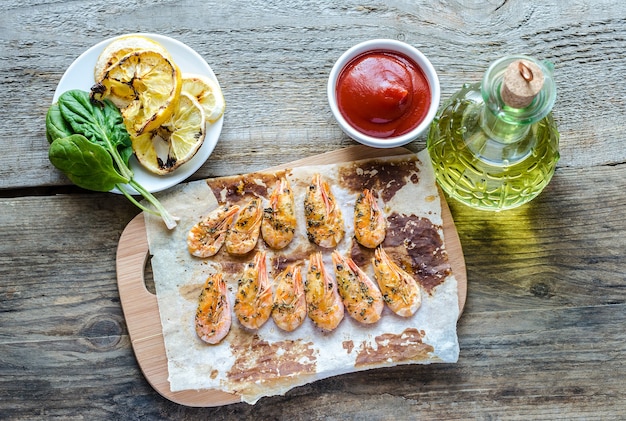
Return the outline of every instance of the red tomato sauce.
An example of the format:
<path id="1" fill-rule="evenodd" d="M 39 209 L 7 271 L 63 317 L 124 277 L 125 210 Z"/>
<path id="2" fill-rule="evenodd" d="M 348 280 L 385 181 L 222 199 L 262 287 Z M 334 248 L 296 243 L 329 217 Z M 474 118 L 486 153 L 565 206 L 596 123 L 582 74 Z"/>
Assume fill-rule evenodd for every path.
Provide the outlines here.
<path id="1" fill-rule="evenodd" d="M 423 72 L 415 62 L 402 54 L 386 51 L 373 51 L 357 57 L 346 65 L 339 75 L 336 89 L 338 108 L 347 122 L 357 130 L 372 137 L 385 138 L 400 136 L 417 127 L 427 114 L 431 101 L 431 95 L 428 82 Z"/>

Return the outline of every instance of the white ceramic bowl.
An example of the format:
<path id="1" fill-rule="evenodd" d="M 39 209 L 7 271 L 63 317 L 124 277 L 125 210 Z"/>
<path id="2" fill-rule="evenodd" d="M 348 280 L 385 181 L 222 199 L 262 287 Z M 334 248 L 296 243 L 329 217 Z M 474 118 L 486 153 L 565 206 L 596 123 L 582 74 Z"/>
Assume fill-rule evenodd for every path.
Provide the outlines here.
<path id="1" fill-rule="evenodd" d="M 390 148 L 404 145 L 416 139 L 428 129 L 436 114 L 440 99 L 440 88 L 438 76 L 433 66 L 426 56 L 413 46 L 400 41 L 389 39 L 374 39 L 355 45 L 342 54 L 334 65 L 330 73 L 327 88 L 328 101 L 332 112 L 339 125 L 346 134 L 353 139 L 365 145 L 381 148 Z M 361 132 L 348 123 L 339 110 L 337 102 L 336 89 L 338 79 L 344 67 L 357 57 L 368 52 L 376 51 L 387 51 L 399 53 L 413 60 L 422 70 L 428 82 L 431 94 L 431 102 L 425 117 L 418 126 L 409 132 L 395 137 L 379 138 L 368 135 Z"/>

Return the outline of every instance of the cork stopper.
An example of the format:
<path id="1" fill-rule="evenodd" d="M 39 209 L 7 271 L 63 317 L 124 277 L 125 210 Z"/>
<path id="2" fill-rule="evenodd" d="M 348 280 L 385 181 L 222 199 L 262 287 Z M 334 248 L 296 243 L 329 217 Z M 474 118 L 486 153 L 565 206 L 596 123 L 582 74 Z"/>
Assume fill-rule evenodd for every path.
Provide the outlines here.
<path id="1" fill-rule="evenodd" d="M 525 60 L 516 60 L 508 65 L 505 71 L 501 92 L 501 96 L 504 102 L 509 106 L 515 108 L 524 108 L 528 106 L 542 89 L 544 81 L 544 76 L 542 71 L 535 63 Z"/>

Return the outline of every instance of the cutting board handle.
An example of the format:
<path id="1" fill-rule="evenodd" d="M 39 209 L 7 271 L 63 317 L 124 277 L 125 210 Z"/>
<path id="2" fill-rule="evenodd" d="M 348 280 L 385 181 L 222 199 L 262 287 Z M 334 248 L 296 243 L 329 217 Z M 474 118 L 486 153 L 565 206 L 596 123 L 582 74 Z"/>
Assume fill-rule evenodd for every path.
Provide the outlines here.
<path id="1" fill-rule="evenodd" d="M 157 304 L 156 296 L 147 289 L 144 281 L 145 277 L 145 267 L 149 254 L 149 250 L 144 221 L 143 214 L 139 214 L 128 224 L 122 233 L 119 244 L 126 247 L 118 247 L 117 256 L 117 264 L 118 284 L 122 301 L 125 297 L 131 297 L 135 300 L 143 300 Z"/>
<path id="2" fill-rule="evenodd" d="M 149 253 L 149 249 L 144 218 L 143 214 L 138 214 L 125 228 L 120 238 L 117 253 L 117 269 L 118 287 L 122 306 L 133 348 L 139 365 L 147 380 L 156 391 L 171 401 L 189 406 L 217 406 L 240 402 L 241 396 L 211 389 L 172 392 L 169 385 L 167 359 L 158 306 L 157 296 L 146 289 L 145 278 L 145 268 Z"/>

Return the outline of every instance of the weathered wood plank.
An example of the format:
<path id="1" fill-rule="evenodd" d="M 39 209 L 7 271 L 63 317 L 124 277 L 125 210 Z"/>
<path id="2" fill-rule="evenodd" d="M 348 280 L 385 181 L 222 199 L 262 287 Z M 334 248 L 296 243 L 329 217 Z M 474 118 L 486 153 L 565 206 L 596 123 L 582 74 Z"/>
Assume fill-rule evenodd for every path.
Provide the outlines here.
<path id="1" fill-rule="evenodd" d="M 495 309 L 528 309 L 538 305 L 542 307 L 581 306 L 624 303 L 626 298 L 626 257 L 624 253 L 626 226 L 626 166 L 620 165 L 587 169 L 559 168 L 548 187 L 537 199 L 518 209 L 497 213 L 473 210 L 454 201 L 449 203 L 463 247 L 468 273 L 468 298 L 474 311 L 489 311 Z"/>
<path id="2" fill-rule="evenodd" d="M 626 292 L 626 210 L 625 86 L 622 77 L 626 72 L 626 3 L 609 0 L 569 0 L 561 2 L 491 1 L 430 2 L 419 0 L 316 2 L 299 0 L 230 2 L 183 0 L 82 2 L 5 0 L 0 20 L 0 102 L 2 106 L 0 177 L 0 412 L 5 419 L 327 419 L 620 419 L 625 414 Z M 119 302 L 115 276 L 115 251 L 122 229 L 139 212 L 121 196 L 76 191 L 52 197 L 46 188 L 69 184 L 48 162 L 44 126 L 45 113 L 62 73 L 81 52 L 105 38 L 127 32 L 157 32 L 183 41 L 205 57 L 221 81 L 228 107 L 221 139 L 212 157 L 193 178 L 201 178 L 257 170 L 352 144 L 336 127 L 326 103 L 326 78 L 337 56 L 358 41 L 379 37 L 401 38 L 423 50 L 438 68 L 444 99 L 466 81 L 478 81 L 491 61 L 510 53 L 526 53 L 555 63 L 558 98 L 554 113 L 561 132 L 561 161 L 552 183 L 540 197 L 522 209 L 495 214 L 475 211 L 450 203 L 465 253 L 469 290 L 465 312 L 458 325 L 462 356 L 457 364 L 396 367 L 341 376 L 294 389 L 285 396 L 262 399 L 257 405 L 237 404 L 219 408 L 185 408 L 161 398 L 144 379 L 134 357 Z M 424 137 L 410 146 L 415 151 L 424 147 Z M 40 196 L 22 196 L 31 186 Z"/>
<path id="3" fill-rule="evenodd" d="M 179 407 L 159 397 L 146 382 L 134 359 L 119 302 L 114 273 L 115 248 L 124 225 L 138 212 L 120 196 L 103 194 L 1 199 L 0 256 L 0 306 L 0 389 L 4 397 L 0 407 L 7 418 L 58 417 L 118 418 L 122 417 L 193 418 L 206 415 L 218 419 L 258 419 L 259 415 L 300 419 L 344 418 L 401 419 L 418 415 L 425 419 L 466 419 L 490 415 L 497 418 L 575 417 L 613 419 L 626 410 L 621 394 L 624 386 L 626 291 L 623 272 L 624 224 L 624 199 L 618 193 L 625 182 L 602 183 L 602 179 L 626 180 L 623 166 L 603 168 L 591 175 L 580 169 L 560 168 L 548 191 L 524 211 L 486 216 L 452 204 L 457 226 L 464 245 L 469 282 L 468 305 L 459 323 L 460 361 L 455 365 L 409 366 L 346 375 L 298 388 L 281 397 L 263 399 L 254 407 L 242 404 L 204 410 Z M 573 188 L 580 194 L 572 199 Z"/>
<path id="4" fill-rule="evenodd" d="M 590 418 L 615 419 L 626 410 L 626 405 L 622 399 L 625 353 L 623 348 L 626 307 L 622 305 L 531 311 L 474 313 L 461 319 L 459 330 L 462 353 L 460 361 L 456 365 L 409 366 L 369 371 L 324 380 L 292 390 L 283 397 L 265 398 L 255 405 L 237 404 L 219 408 L 198 409 L 179 407 L 159 397 L 143 380 L 129 349 L 128 338 L 106 329 L 93 330 L 88 338 L 74 336 L 61 339 L 20 343 L 0 343 L 4 367 L 0 383 L 3 393 L 3 414 L 9 418 L 56 417 L 66 418 L 77 417 L 117 419 L 146 417 L 164 419 L 181 419 L 203 415 L 218 419 L 257 419 L 261 415 L 286 419 L 404 419 L 418 416 L 422 419 L 462 419 L 487 417 L 520 419 L 537 418 Z M 43 354 L 37 357 L 24 358 L 28 352 Z M 109 343 L 94 350 L 93 342 Z"/>
<path id="5" fill-rule="evenodd" d="M 46 2 L 24 6 L 15 0 L 10 0 L 0 20 L 0 70 L 5 77 L 1 78 L 0 101 L 6 110 L 0 130 L 0 137 L 9 139 L 0 158 L 0 188 L 15 188 L 43 184 L 60 185 L 69 183 L 47 162 L 47 143 L 44 136 L 44 116 L 57 82 L 72 60 L 90 46 L 112 35 L 129 32 L 157 32 L 177 38 L 198 51 L 213 67 L 223 87 L 228 106 L 222 138 L 211 160 L 198 172 L 197 178 L 257 170 L 352 144 L 339 130 L 328 109 L 325 91 L 327 77 L 334 61 L 345 49 L 362 40 L 378 37 L 400 38 L 424 50 L 439 71 L 444 99 L 466 81 L 479 81 L 490 62 L 506 54 L 521 52 L 554 61 L 559 97 L 554 112 L 562 133 L 562 166 L 578 166 L 625 162 L 623 141 L 626 88 L 615 75 L 626 74 L 626 60 L 620 52 L 626 48 L 626 3 L 588 0 L 549 3 L 507 2 L 457 2 L 441 3 L 393 1 L 364 5 L 358 2 L 316 3 L 298 1 L 266 2 L 201 2 L 190 0 L 181 2 L 155 1 L 148 5 L 111 0 L 104 9 L 97 1 L 74 3 Z M 415 150 L 423 148 L 424 137 L 413 144 Z M 176 29 L 170 29 L 170 22 L 177 22 Z"/>

